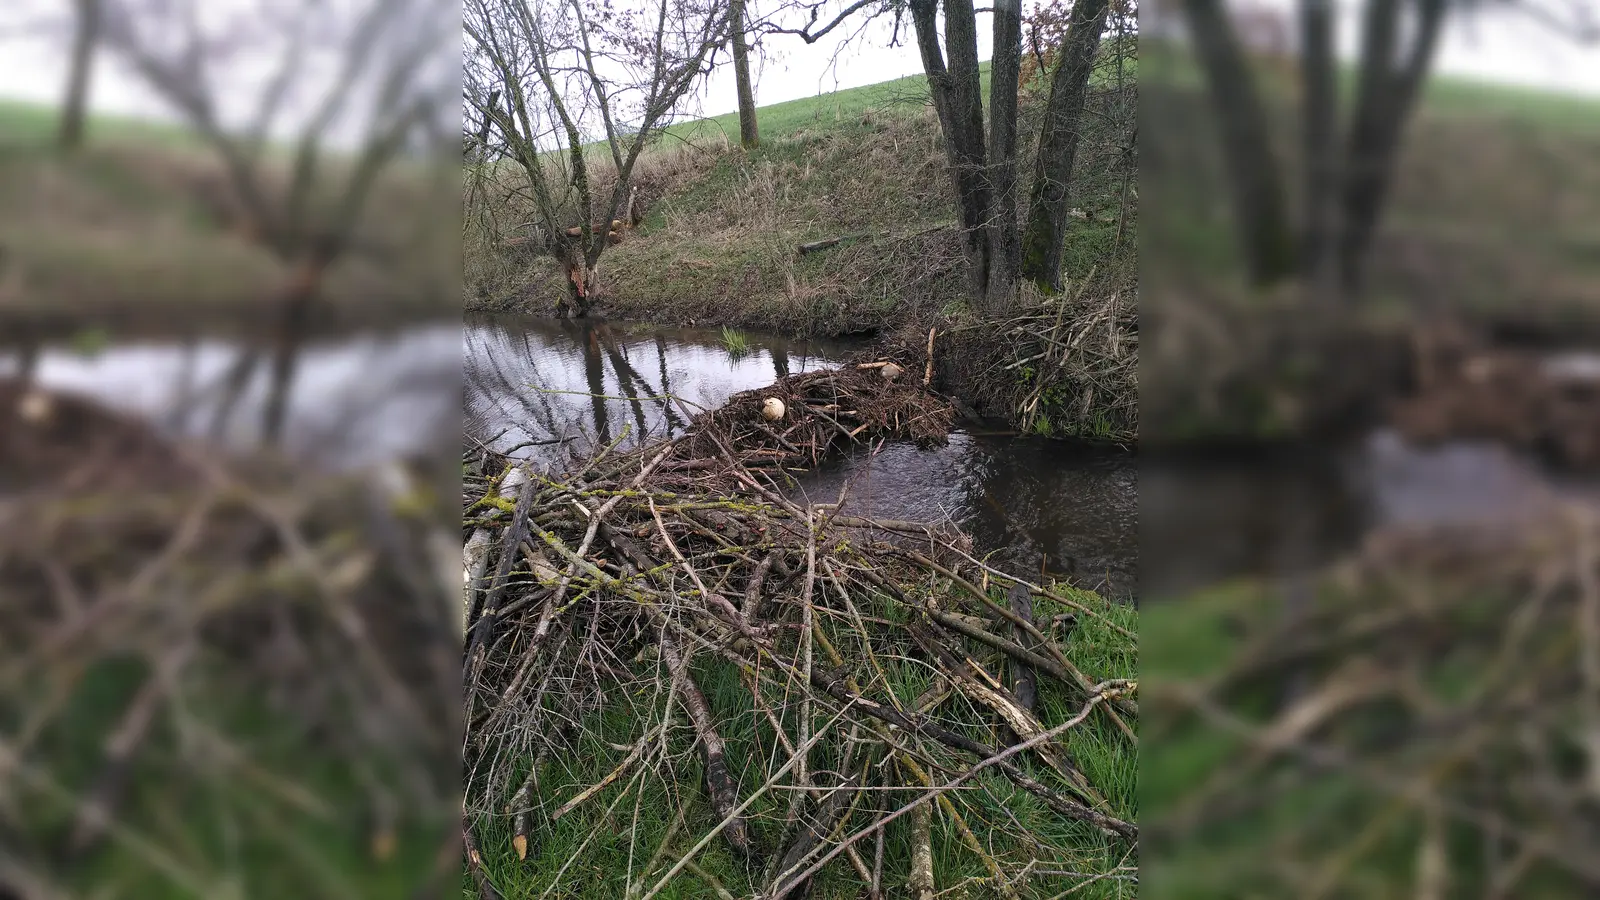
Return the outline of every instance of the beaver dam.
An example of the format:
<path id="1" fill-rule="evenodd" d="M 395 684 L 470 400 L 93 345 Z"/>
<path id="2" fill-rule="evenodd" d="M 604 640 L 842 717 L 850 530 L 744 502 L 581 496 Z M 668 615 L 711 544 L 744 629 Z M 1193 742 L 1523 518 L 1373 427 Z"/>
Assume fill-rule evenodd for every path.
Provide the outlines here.
<path id="1" fill-rule="evenodd" d="M 465 739 L 468 888 L 483 896 L 594 896 L 930 897 L 949 890 L 1015 897 L 1052 896 L 1079 884 L 1083 896 L 1134 896 L 1135 611 L 1087 592 L 1009 575 L 973 555 L 969 538 L 950 528 L 842 515 L 837 502 L 800 505 L 782 492 L 787 471 L 815 465 L 850 445 L 888 439 L 943 440 L 954 417 L 949 403 L 922 387 L 922 368 L 881 362 L 792 376 L 696 414 L 677 438 L 630 450 L 604 449 L 554 477 L 477 446 L 465 458 Z M 765 417 L 772 398 L 783 403 L 783 416 Z"/>

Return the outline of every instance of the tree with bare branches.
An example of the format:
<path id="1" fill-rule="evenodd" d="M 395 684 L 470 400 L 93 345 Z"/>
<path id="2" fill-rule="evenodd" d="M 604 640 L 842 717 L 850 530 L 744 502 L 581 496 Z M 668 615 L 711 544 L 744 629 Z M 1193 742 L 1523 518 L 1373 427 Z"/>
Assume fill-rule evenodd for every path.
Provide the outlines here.
<path id="1" fill-rule="evenodd" d="M 293 272 L 279 295 L 286 308 L 303 311 L 316 297 L 329 268 L 353 249 L 355 234 L 377 178 L 429 124 L 450 107 L 451 72 L 440 52 L 450 33 L 447 23 L 453 4 L 445 0 L 369 0 L 333 5 L 316 0 L 301 0 L 289 10 L 277 6 L 219 6 L 195 0 L 102 0 L 106 45 L 129 63 L 157 93 L 181 113 L 197 138 L 219 155 L 238 230 L 252 235 Z M 252 62 L 243 52 L 272 61 L 259 88 L 229 75 L 230 68 Z"/>
<path id="2" fill-rule="evenodd" d="M 1026 237 L 1019 227 L 1018 119 L 1023 54 L 1021 0 L 997 0 L 988 11 L 992 16 L 993 50 L 987 123 L 981 94 L 977 13 L 973 0 L 855 0 L 824 21 L 825 0 L 794 5 L 806 18 L 804 25 L 785 24 L 777 16 L 762 23 L 764 33 L 794 35 L 812 44 L 855 15 L 869 19 L 893 14 L 898 37 L 901 14 L 908 13 L 939 123 L 961 231 L 969 292 L 975 307 L 990 313 L 1002 313 L 1014 303 L 1020 278 L 1026 278 L 1048 292 L 1061 289 L 1062 248 L 1070 215 L 1068 189 L 1088 87 L 1113 5 L 1126 8 L 1131 18 L 1132 3 L 1084 0 L 1058 16 L 1065 24 L 1054 56 L 1052 86 L 1040 133 L 1040 144 L 1026 210 Z M 1043 53 L 1035 47 L 1035 65 L 1043 66 Z"/>
<path id="3" fill-rule="evenodd" d="M 753 84 L 750 72 L 746 12 L 746 0 L 730 0 L 730 31 L 732 55 L 737 91 L 741 144 L 747 150 L 759 147 L 759 133 Z"/>
<path id="4" fill-rule="evenodd" d="M 1241 25 L 1220 0 L 1183 0 L 1182 7 L 1192 49 L 1210 83 L 1242 254 L 1250 280 L 1261 287 L 1302 276 L 1318 288 L 1317 296 L 1351 295 L 1361 288 L 1366 262 L 1388 195 L 1406 124 L 1414 112 L 1447 19 L 1487 6 L 1474 0 L 1363 0 L 1355 90 L 1350 102 L 1341 101 L 1335 75 L 1332 6 L 1327 0 L 1299 0 L 1297 7 L 1300 62 L 1304 196 L 1298 228 L 1291 224 L 1283 167 L 1272 148 L 1266 116 L 1239 31 Z M 1530 0 L 1506 5 L 1555 26 L 1575 40 L 1596 39 L 1593 5 L 1586 0 Z M 1341 130 L 1340 109 L 1351 110 Z"/>
<path id="5" fill-rule="evenodd" d="M 393 260 L 395 250 L 360 236 L 368 202 L 382 173 L 409 149 L 432 142 L 442 116 L 453 109 L 453 59 L 448 49 L 454 4 L 446 0 L 358 0 L 337 4 L 308 0 L 292 4 L 221 5 L 193 0 L 98 0 L 102 41 L 182 116 L 194 136 L 220 159 L 222 177 L 206 191 L 222 225 L 262 246 L 283 265 L 287 276 L 266 300 L 279 310 L 265 438 L 272 443 L 279 439 L 287 393 L 302 340 L 330 269 L 348 257 L 366 255 L 381 263 Z M 264 61 L 268 64 L 259 81 L 241 75 L 240 70 Z"/>
<path id="6" fill-rule="evenodd" d="M 75 20 L 68 75 L 58 134 L 58 145 L 64 150 L 73 150 L 82 145 L 93 61 L 100 37 L 103 0 L 74 0 Z"/>
<path id="7" fill-rule="evenodd" d="M 591 6 L 576 0 L 467 0 L 466 9 L 468 105 L 492 121 L 505 143 L 505 152 L 526 179 L 522 187 L 535 210 L 533 241 L 564 264 L 569 291 L 557 311 L 579 317 L 589 312 L 598 276 L 598 263 L 631 196 L 633 169 L 641 153 L 668 123 L 697 80 L 711 69 L 716 51 L 728 41 L 732 6 L 717 0 L 660 0 L 648 7 L 623 9 L 606 2 Z M 504 106 L 486 102 L 495 89 L 504 93 Z"/>

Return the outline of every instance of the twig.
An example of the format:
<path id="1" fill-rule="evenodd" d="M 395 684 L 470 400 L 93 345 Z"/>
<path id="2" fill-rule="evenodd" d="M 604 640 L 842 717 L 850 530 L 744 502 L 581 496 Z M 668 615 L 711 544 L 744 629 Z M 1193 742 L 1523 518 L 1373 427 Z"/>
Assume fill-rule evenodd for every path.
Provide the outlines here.
<path id="1" fill-rule="evenodd" d="M 925 805 L 937 797 L 960 786 L 990 766 L 1003 766 L 1009 758 L 1030 748 L 1036 744 L 1055 739 L 1086 719 L 1097 705 L 1132 688 L 1132 682 L 1114 681 L 1102 684 L 1083 706 L 1077 714 L 1065 722 L 1026 741 L 984 759 L 956 778 L 923 794 L 901 809 L 875 822 L 841 842 L 807 869 L 790 880 L 792 884 L 809 877 L 847 848 L 867 835 L 883 829 L 891 822 Z M 1126 823 L 1096 814 L 1096 824 L 1106 823 L 1103 827 L 1111 826 L 1116 832 L 1132 839 L 1138 832 Z"/>

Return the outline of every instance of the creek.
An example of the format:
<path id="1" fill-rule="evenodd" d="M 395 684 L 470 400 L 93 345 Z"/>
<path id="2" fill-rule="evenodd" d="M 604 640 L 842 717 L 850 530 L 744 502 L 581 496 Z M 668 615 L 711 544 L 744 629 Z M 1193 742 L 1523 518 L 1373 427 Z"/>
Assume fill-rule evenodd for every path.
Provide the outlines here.
<path id="1" fill-rule="evenodd" d="M 840 364 L 862 345 L 846 341 L 800 341 L 746 332 L 743 353 L 731 353 L 720 331 L 516 317 L 476 318 L 316 336 L 303 341 L 287 374 L 270 364 L 270 351 L 247 340 L 196 335 L 108 339 L 89 350 L 63 343 L 40 347 L 35 377 L 47 388 L 77 392 L 142 415 L 162 430 L 247 447 L 262 441 L 270 410 L 279 407 L 278 442 L 284 451 L 315 465 L 338 468 L 397 456 L 442 453 L 465 437 L 553 469 L 597 442 L 650 440 L 677 433 L 687 420 L 668 394 L 693 407 L 713 408 L 735 393 L 769 384 L 780 376 Z M 887 518 L 953 522 L 971 533 L 977 550 L 1018 573 L 1047 574 L 1130 600 L 1178 593 L 1233 575 L 1270 574 L 1327 561 L 1352 549 L 1375 526 L 1489 520 L 1512 524 L 1561 495 L 1600 498 L 1595 481 L 1563 478 L 1493 445 L 1458 442 L 1431 449 L 1412 447 L 1386 431 L 1307 454 L 1240 453 L 1180 458 L 974 430 L 957 430 L 943 446 L 925 450 L 896 441 L 867 448 L 796 477 L 788 489 L 794 497 L 832 503 L 848 481 L 846 512 Z M 0 373 L 15 365 L 16 350 L 0 346 Z"/>

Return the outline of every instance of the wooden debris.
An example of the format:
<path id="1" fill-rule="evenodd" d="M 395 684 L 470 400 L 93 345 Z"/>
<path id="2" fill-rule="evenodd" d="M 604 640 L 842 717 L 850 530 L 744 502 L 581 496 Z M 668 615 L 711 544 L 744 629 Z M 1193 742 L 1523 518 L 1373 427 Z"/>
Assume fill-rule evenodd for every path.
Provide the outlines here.
<path id="1" fill-rule="evenodd" d="M 882 760 L 909 753 L 942 783 L 946 772 L 990 770 L 1064 817 L 1082 820 L 1118 841 L 1136 841 L 1137 826 L 1117 818 L 1065 752 L 1064 724 L 1018 702 L 1003 681 L 1013 660 L 1054 680 L 1041 687 L 1085 704 L 1079 717 L 1133 715 L 1133 706 L 1115 706 L 1131 686 L 1085 700 L 1096 686 L 1013 604 L 987 596 L 973 580 L 1007 586 L 970 555 L 971 540 L 950 528 L 903 522 L 874 522 L 788 499 L 772 466 L 810 465 L 872 436 L 942 440 L 954 415 L 948 403 L 905 378 L 885 382 L 882 363 L 789 377 L 695 417 L 686 433 L 666 443 L 579 460 L 564 476 L 531 476 L 513 514 L 497 496 L 513 463 L 480 447 L 467 456 L 463 508 L 493 511 L 464 524 L 464 537 L 481 528 L 499 535 L 481 544 L 491 558 L 527 544 L 538 549 L 558 578 L 531 577 L 533 566 L 478 565 L 489 577 L 468 580 L 469 631 L 483 664 L 468 666 L 468 808 L 516 810 L 519 836 L 530 806 L 569 816 L 596 815 L 641 777 L 672 780 L 691 759 L 705 787 L 704 806 L 685 823 L 703 836 L 688 849 L 657 847 L 666 875 L 653 862 L 637 875 L 652 886 L 634 899 L 649 900 L 681 872 L 695 878 L 695 854 L 717 839 L 748 860 L 767 860 L 768 894 L 796 900 L 826 861 L 842 855 L 863 884 L 882 883 L 881 863 L 868 861 L 839 835 L 862 835 L 861 821 L 889 821 L 921 795 L 948 789 L 895 778 Z M 582 785 L 542 799 L 524 769 L 514 776 L 500 760 L 515 755 L 574 756 L 558 726 L 615 715 L 619 696 L 636 717 L 631 748 L 609 737 Z M 995 849 L 994 823 L 959 815 L 960 798 L 952 794 L 938 804 L 957 829 L 965 852 L 979 852 L 1002 894 L 1025 873 L 1024 851 Z M 927 702 L 907 705 L 891 690 L 885 663 L 906 658 L 935 677 Z M 735 714 L 710 688 L 709 673 L 728 666 L 753 706 Z M 775 424 L 759 413 L 768 397 L 783 399 L 789 415 Z M 735 737 L 761 752 L 740 757 L 728 751 Z M 1007 725 L 1026 740 L 1026 749 L 1001 735 Z M 944 708 L 938 705 L 952 694 L 974 701 Z M 480 622 L 491 610 L 499 619 L 490 632 Z"/>

